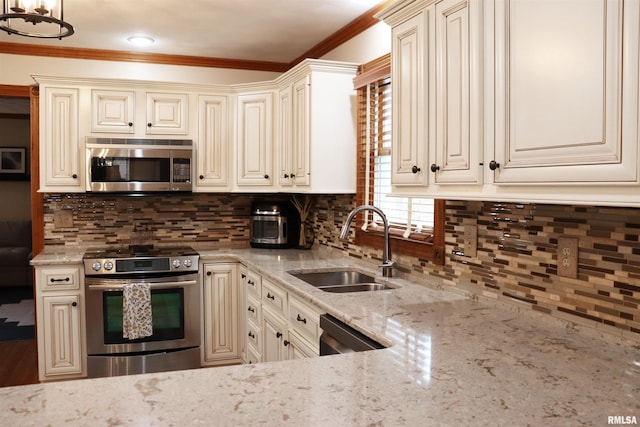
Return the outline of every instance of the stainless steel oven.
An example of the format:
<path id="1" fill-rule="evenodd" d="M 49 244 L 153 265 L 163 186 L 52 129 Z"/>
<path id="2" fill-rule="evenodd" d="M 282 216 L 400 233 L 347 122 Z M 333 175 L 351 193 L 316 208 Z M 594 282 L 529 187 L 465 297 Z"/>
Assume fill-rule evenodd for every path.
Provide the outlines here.
<path id="1" fill-rule="evenodd" d="M 189 248 L 172 248 L 157 249 L 143 248 L 89 251 L 84 255 L 87 333 L 88 377 L 100 377 L 196 368 L 200 367 L 200 292 L 198 284 L 198 266 L 199 256 Z M 149 284 L 152 316 L 152 332 L 150 336 L 134 339 L 125 338 L 123 331 L 123 289 L 125 284 Z"/>

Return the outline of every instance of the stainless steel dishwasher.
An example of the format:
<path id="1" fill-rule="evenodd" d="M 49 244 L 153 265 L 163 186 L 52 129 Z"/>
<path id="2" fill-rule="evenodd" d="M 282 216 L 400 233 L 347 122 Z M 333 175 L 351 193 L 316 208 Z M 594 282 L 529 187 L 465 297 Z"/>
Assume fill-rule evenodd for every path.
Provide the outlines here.
<path id="1" fill-rule="evenodd" d="M 328 314 L 320 315 L 320 326 L 323 332 L 320 338 L 320 356 L 372 350 L 386 348 L 384 346 L 361 333 L 332 316 Z"/>

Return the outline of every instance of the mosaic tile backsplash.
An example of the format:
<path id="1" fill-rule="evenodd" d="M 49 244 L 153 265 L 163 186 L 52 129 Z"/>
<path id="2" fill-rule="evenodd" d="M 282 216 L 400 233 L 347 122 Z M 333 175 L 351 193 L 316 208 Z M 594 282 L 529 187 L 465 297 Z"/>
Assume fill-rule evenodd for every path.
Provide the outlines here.
<path id="1" fill-rule="evenodd" d="M 436 266 L 424 260 L 393 254 L 399 271 L 415 275 L 428 275 L 440 283 L 455 287 L 473 297 L 489 298 L 551 315 L 578 324 L 599 328 L 606 332 L 640 340 L 640 209 L 484 202 L 474 201 L 465 202 L 451 201 L 447 203 L 445 228 L 446 258 L 444 266 Z M 124 197 L 83 194 L 45 194 L 45 245 L 95 246 L 127 244 L 141 235 L 166 244 L 196 244 L 248 245 L 250 209 L 254 196 L 240 194 L 194 194 L 178 196 Z M 355 203 L 354 195 L 314 195 L 312 222 L 317 244 L 339 249 L 356 258 L 379 260 L 382 252 L 377 248 L 360 247 L 338 240 L 339 229 Z M 579 251 L 578 277 L 574 279 L 557 276 L 557 240 L 564 237 L 578 238 Z M 463 232 L 466 225 L 475 225 L 478 229 L 478 245 L 476 257 L 464 256 Z M 73 218 L 73 227 L 55 226 L 62 211 Z M 277 199 L 285 196 L 255 196 Z"/>

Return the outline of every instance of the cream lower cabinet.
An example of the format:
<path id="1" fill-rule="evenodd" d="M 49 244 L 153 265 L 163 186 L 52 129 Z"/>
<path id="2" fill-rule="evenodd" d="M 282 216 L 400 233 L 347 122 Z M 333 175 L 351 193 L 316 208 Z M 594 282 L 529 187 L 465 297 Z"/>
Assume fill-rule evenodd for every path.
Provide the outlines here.
<path id="1" fill-rule="evenodd" d="M 86 377 L 86 343 L 84 337 L 85 330 L 83 274 L 81 265 L 75 266 L 65 265 L 63 266 L 48 266 L 36 267 L 36 305 L 38 360 L 39 380 L 43 381 Z"/>
<path id="2" fill-rule="evenodd" d="M 237 263 L 232 263 L 203 264 L 203 298 L 204 302 L 203 353 L 202 362 L 204 366 L 210 366 L 223 364 L 240 363 L 241 359 L 239 332 L 239 312 L 241 308 L 240 287 L 237 282 Z"/>
<path id="3" fill-rule="evenodd" d="M 245 287 L 246 343 L 246 354 L 244 358 L 245 363 L 251 363 L 277 361 L 306 357 L 319 356 L 319 339 L 321 331 L 319 327 L 319 311 L 288 292 L 274 283 L 249 270 L 246 275 Z"/>

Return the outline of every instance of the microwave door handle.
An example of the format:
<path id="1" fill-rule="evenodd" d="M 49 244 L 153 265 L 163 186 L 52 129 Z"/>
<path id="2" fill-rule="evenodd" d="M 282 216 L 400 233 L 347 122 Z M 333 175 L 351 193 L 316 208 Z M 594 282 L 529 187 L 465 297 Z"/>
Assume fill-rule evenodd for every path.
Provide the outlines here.
<path id="1" fill-rule="evenodd" d="M 175 288 L 178 287 L 193 286 L 197 285 L 197 281 L 193 280 L 188 281 L 174 282 L 149 283 L 152 290 L 157 289 Z M 123 289 L 123 283 L 103 283 L 99 284 L 91 284 L 87 285 L 89 290 L 100 290 L 119 291 Z M 118 280 L 116 279 L 108 279 L 111 280 Z"/>

